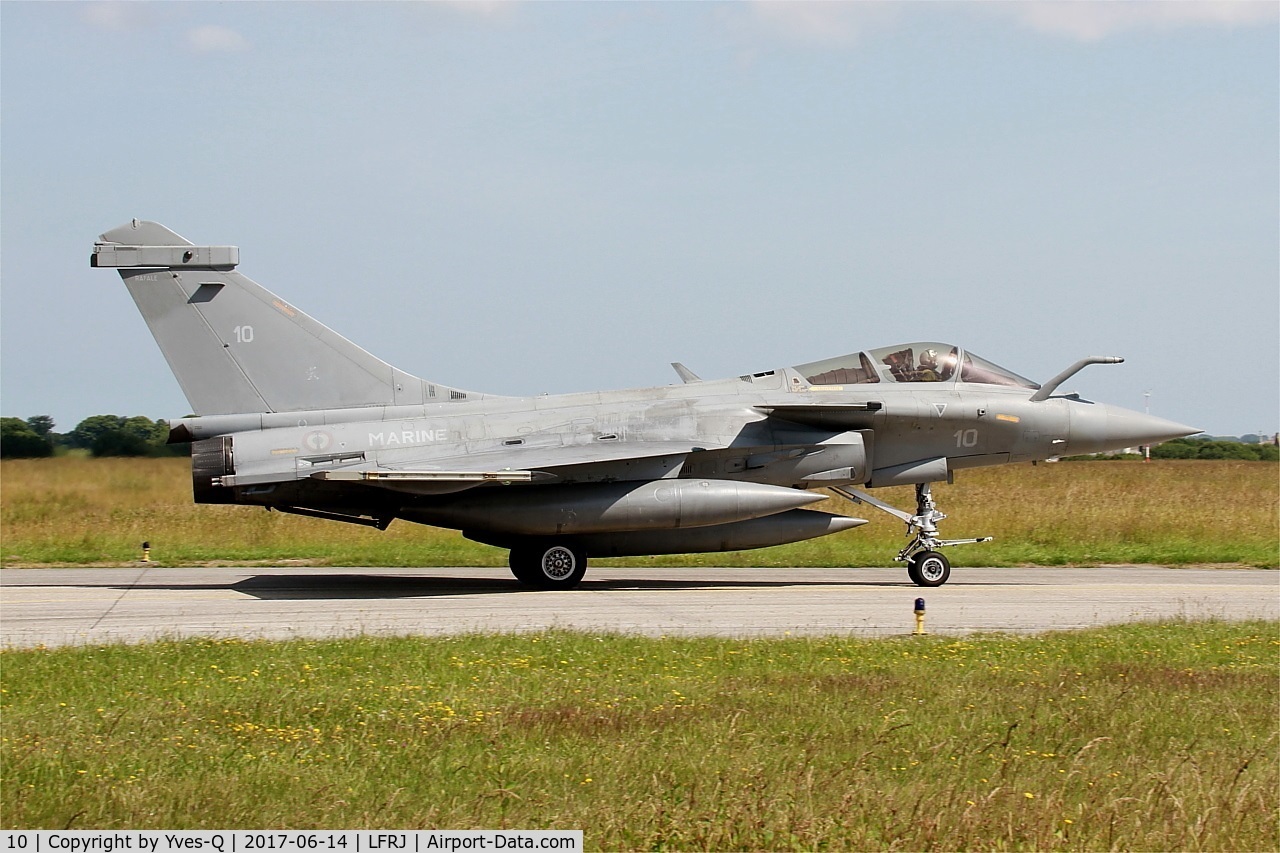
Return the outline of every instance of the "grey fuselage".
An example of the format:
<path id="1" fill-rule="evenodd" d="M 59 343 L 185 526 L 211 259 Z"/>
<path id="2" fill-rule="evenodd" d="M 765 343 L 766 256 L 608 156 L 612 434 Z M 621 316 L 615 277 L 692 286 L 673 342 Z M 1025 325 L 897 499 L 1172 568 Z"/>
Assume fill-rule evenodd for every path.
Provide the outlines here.
<path id="1" fill-rule="evenodd" d="M 955 470 L 1126 448 L 1135 438 L 1131 430 L 1108 428 L 1135 413 L 1066 396 L 1030 403 L 1031 389 L 951 381 L 860 386 L 855 390 L 816 390 L 792 367 L 744 377 L 643 389 L 520 398 L 490 398 L 423 405 L 255 415 L 210 416 L 174 422 L 194 439 L 233 438 L 233 466 L 216 472 L 221 484 L 204 493 L 210 501 L 305 507 L 379 517 L 387 514 L 439 525 L 480 530 L 485 525 L 479 513 L 461 524 L 446 509 L 463 489 L 447 484 L 414 485 L 410 491 L 350 487 L 315 478 L 317 473 L 357 466 L 432 468 L 433 461 L 465 458 L 482 468 L 490 457 L 499 469 L 522 469 L 521 457 L 539 458 L 549 449 L 583 461 L 556 466 L 547 481 L 505 484 L 497 482 L 465 489 L 476 504 L 484 502 L 483 493 L 524 488 L 543 494 L 556 487 L 676 478 L 743 481 L 795 488 L 864 484 L 872 487 L 944 480 Z M 768 412 L 789 407 L 791 420 Z"/>

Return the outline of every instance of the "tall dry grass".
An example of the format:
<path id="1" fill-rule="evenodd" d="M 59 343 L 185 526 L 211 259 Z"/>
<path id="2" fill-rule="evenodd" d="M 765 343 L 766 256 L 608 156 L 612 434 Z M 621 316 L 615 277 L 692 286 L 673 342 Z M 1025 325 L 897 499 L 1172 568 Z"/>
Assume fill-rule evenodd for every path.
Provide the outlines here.
<path id="1" fill-rule="evenodd" d="M 995 542 L 949 552 L 956 564 L 987 565 L 1142 562 L 1168 564 L 1213 563 L 1276 566 L 1280 561 L 1280 469 L 1273 463 L 1217 461 L 1067 463 L 1011 466 L 962 472 L 954 485 L 934 487 L 939 506 L 951 516 L 941 527 L 944 537 L 995 536 Z M 296 560 L 329 565 L 504 565 L 505 552 L 466 541 L 458 533 L 396 521 L 387 532 L 242 507 L 193 505 L 187 459 L 59 459 L 0 462 L 0 561 L 6 566 L 114 563 L 138 558 L 142 541 L 152 542 L 154 559 L 170 564 Z M 761 551 L 635 559 L 610 562 L 655 565 L 886 565 L 904 542 L 902 524 L 873 509 L 831 499 L 828 509 L 871 519 L 871 524 L 843 534 Z M 906 509 L 915 502 L 910 487 L 877 491 L 878 496 Z"/>
<path id="2" fill-rule="evenodd" d="M 188 459 L 104 459 L 58 458 L 45 460 L 7 460 L 0 464 L 0 558 L 5 566 L 113 563 L 139 558 L 141 542 L 151 542 L 153 559 L 170 564 L 296 560 L 319 564 L 432 565 L 499 565 L 506 553 L 465 541 L 457 533 L 400 522 L 383 532 L 359 526 L 310 519 L 248 507 L 193 504 Z"/>

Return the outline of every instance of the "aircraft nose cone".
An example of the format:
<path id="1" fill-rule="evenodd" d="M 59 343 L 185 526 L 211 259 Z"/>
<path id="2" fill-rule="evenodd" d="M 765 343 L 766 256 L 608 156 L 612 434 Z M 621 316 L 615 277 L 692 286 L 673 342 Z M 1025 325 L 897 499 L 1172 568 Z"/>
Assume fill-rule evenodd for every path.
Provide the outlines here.
<path id="1" fill-rule="evenodd" d="M 1199 433 L 1203 430 L 1153 416 L 1117 407 L 1107 407 L 1107 430 L 1109 442 L 1123 443 L 1125 447 L 1154 444 Z"/>
<path id="2" fill-rule="evenodd" d="M 1075 454 L 1117 451 L 1161 442 L 1198 433 L 1202 430 L 1139 412 L 1103 404 L 1089 404 L 1071 408 L 1069 452 Z"/>

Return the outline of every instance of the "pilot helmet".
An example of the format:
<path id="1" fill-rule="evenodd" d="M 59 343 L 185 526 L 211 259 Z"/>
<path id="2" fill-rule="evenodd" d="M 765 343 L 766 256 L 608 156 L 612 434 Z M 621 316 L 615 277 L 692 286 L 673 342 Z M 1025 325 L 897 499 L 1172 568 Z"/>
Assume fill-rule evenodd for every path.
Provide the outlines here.
<path id="1" fill-rule="evenodd" d="M 936 350 L 928 349 L 923 352 L 920 357 L 920 362 L 921 366 L 934 366 L 937 364 L 938 354 Z"/>

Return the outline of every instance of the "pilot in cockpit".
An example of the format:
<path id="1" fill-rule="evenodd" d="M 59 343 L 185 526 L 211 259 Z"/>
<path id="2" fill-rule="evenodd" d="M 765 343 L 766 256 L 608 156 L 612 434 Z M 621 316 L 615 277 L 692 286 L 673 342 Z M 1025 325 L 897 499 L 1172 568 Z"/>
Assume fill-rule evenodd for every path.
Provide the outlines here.
<path id="1" fill-rule="evenodd" d="M 938 354 L 936 350 L 928 349 L 920 354 L 919 366 L 916 372 L 915 380 L 923 382 L 934 382 L 941 381 L 941 377 L 938 371 Z"/>

